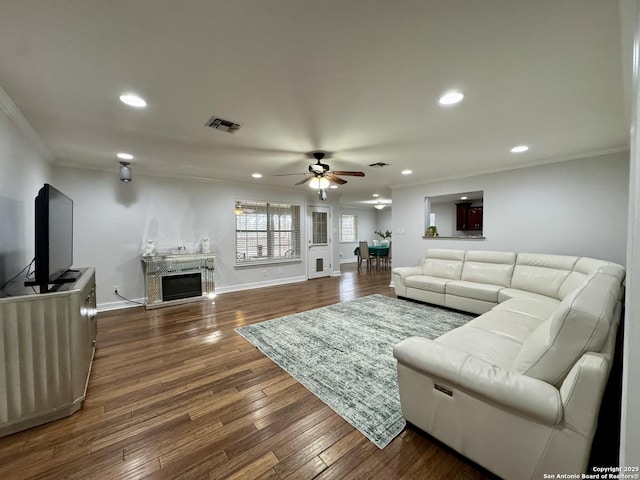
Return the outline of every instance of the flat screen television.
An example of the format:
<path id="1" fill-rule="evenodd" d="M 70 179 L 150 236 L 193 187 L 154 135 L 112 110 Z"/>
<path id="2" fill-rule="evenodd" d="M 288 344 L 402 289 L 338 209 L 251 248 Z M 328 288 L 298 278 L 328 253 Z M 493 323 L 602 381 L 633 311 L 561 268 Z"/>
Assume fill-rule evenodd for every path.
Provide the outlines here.
<path id="1" fill-rule="evenodd" d="M 49 289 L 49 285 L 57 285 L 77 280 L 70 269 L 73 263 L 73 201 L 67 196 L 49 184 L 44 184 L 35 199 L 35 277 L 33 281 L 26 282 L 26 285 L 38 285 L 41 293 L 45 293 L 56 288 Z"/>

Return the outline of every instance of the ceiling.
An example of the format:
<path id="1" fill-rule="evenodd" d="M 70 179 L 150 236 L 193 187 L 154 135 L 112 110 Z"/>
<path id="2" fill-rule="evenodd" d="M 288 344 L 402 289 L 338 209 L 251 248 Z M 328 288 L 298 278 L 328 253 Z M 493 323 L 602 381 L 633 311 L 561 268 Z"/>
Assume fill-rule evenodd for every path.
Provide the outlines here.
<path id="1" fill-rule="evenodd" d="M 349 0 L 135 0 L 1 0 L 0 5 L 0 85 L 36 131 L 57 164 L 117 172 L 116 152 L 131 152 L 133 173 L 144 172 L 162 175 L 237 181 L 292 187 L 301 178 L 274 174 L 305 172 L 312 161 L 304 154 L 317 149 L 334 152 L 328 162 L 332 169 L 365 171 L 365 178 L 345 177 L 348 183 L 329 193 L 345 203 L 371 201 L 375 192 L 388 199 L 394 187 L 538 164 L 625 149 L 628 144 L 628 112 L 624 93 L 621 25 L 618 2 L 597 0 Z M 204 126 L 213 114 L 242 125 L 235 134 L 224 133 Z M 143 110 L 125 106 L 117 98 L 125 92 L 139 93 L 149 104 Z M 465 93 L 462 103 L 444 108 L 437 99 L 451 89 Z M 524 143 L 531 149 L 514 155 L 509 148 Z M 388 163 L 388 167 L 369 167 L 374 162 Z M 254 171 L 264 175 L 260 180 L 250 177 Z"/>

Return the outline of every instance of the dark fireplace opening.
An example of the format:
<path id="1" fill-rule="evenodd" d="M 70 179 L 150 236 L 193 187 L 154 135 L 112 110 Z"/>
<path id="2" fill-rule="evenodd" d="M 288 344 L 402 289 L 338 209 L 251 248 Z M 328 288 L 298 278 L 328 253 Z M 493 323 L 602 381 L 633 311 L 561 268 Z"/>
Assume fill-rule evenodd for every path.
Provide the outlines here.
<path id="1" fill-rule="evenodd" d="M 191 273 L 162 276 L 162 300 L 167 301 L 200 296 L 202 295 L 202 289 L 201 272 Z"/>

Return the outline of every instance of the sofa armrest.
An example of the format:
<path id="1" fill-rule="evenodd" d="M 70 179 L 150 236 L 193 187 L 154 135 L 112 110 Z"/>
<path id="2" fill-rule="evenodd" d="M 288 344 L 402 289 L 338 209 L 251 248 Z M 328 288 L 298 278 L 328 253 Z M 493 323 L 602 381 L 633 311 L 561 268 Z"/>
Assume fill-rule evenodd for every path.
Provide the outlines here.
<path id="1" fill-rule="evenodd" d="M 405 286 L 405 281 L 407 277 L 414 275 L 422 275 L 422 266 L 414 266 L 412 267 L 396 267 L 392 270 L 394 282 L 399 281 L 401 285 Z"/>
<path id="2" fill-rule="evenodd" d="M 557 424 L 563 419 L 563 407 L 559 390 L 548 383 L 503 369 L 486 361 L 450 347 L 422 337 L 410 337 L 397 344 L 393 349 L 394 356 L 400 363 L 429 377 L 436 378 L 451 387 L 455 386 L 473 396 L 480 396 L 496 404 L 531 417 L 549 424 Z"/>
<path id="3" fill-rule="evenodd" d="M 597 426 L 598 415 L 592 413 L 599 410 L 611 367 L 610 363 L 604 354 L 591 352 L 587 352 L 579 359 L 570 371 L 560 388 L 560 392 L 565 411 L 565 422 L 576 430 L 586 435 L 593 434 Z"/>

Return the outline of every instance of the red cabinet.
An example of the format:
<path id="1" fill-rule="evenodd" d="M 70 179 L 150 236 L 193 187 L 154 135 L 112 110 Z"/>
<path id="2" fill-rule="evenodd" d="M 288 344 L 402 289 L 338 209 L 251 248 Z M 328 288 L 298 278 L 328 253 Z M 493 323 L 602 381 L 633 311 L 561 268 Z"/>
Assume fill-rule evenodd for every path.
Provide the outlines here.
<path id="1" fill-rule="evenodd" d="M 456 203 L 457 212 L 456 210 L 456 230 L 482 230 L 483 226 L 483 206 L 473 206 L 470 202 Z"/>

